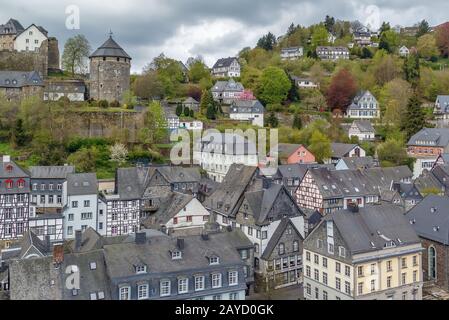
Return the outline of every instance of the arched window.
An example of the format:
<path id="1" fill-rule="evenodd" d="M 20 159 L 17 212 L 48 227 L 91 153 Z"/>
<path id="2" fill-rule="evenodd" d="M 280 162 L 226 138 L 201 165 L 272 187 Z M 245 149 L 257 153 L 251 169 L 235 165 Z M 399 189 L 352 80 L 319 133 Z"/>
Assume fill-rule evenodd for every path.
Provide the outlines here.
<path id="1" fill-rule="evenodd" d="M 436 263 L 437 259 L 436 251 L 435 247 L 431 246 L 428 249 L 428 275 L 429 279 L 436 279 L 437 277 L 437 267 Z"/>

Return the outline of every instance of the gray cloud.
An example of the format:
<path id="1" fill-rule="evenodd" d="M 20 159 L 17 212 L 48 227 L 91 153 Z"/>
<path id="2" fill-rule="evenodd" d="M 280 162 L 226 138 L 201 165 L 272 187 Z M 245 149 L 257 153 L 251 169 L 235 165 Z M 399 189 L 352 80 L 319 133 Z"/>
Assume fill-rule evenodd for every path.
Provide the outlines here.
<path id="1" fill-rule="evenodd" d="M 347 0 L 341 1 L 319 0 L 199 0 L 130 0 L 122 2 L 107 3 L 103 1 L 85 0 L 16 0 L 3 3 L 0 13 L 0 22 L 5 22 L 11 17 L 18 19 L 24 26 L 33 23 L 44 26 L 52 36 L 56 36 L 60 42 L 61 50 L 66 39 L 79 33 L 85 34 L 94 49 L 104 41 L 110 29 L 114 32 L 115 38 L 133 58 L 133 70 L 139 72 L 144 64 L 161 52 L 178 59 L 186 60 L 188 56 L 201 54 L 210 65 L 218 57 L 236 54 L 242 47 L 253 46 L 261 34 L 271 31 L 278 35 L 284 32 L 290 23 L 305 25 L 321 21 L 327 13 L 339 19 L 357 19 L 364 21 L 367 14 L 364 9 L 370 5 L 376 5 L 379 9 L 381 20 L 390 21 L 392 25 L 411 25 L 424 18 L 434 25 L 445 22 L 449 8 L 448 0 L 433 0 L 431 6 L 426 6 L 422 0 Z M 65 8 L 73 4 L 80 8 L 81 30 L 66 30 L 65 25 Z"/>

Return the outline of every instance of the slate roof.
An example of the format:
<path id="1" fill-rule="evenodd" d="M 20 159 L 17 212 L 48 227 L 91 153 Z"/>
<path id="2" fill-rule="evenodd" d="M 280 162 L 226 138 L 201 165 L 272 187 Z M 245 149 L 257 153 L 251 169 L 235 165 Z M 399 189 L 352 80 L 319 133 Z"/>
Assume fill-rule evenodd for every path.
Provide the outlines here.
<path id="1" fill-rule="evenodd" d="M 172 192 L 172 193 L 166 196 L 162 202 L 158 210 L 149 217 L 142 222 L 145 228 L 152 229 L 160 229 L 161 225 L 165 225 L 181 211 L 185 207 L 195 198 L 191 195 L 189 195 L 176 192 Z"/>
<path id="2" fill-rule="evenodd" d="M 446 148 L 449 143 L 449 129 L 441 128 L 424 128 L 410 138 L 407 145 L 410 146 L 426 146 L 439 147 Z"/>
<path id="3" fill-rule="evenodd" d="M 438 95 L 436 101 L 437 102 L 438 102 L 440 106 L 438 110 L 438 112 L 447 113 L 449 113 L 449 95 Z"/>
<path id="4" fill-rule="evenodd" d="M 342 158 L 348 155 L 351 150 L 352 150 L 359 145 L 355 144 L 335 143 L 331 143 L 332 157 L 337 158 Z"/>
<path id="5" fill-rule="evenodd" d="M 414 184 L 410 183 L 394 183 L 393 185 L 393 189 L 397 191 L 403 199 L 407 200 L 411 200 L 420 201 L 424 198 L 422 196 Z"/>
<path id="6" fill-rule="evenodd" d="M 241 92 L 245 91 L 243 86 L 240 82 L 236 82 L 232 79 L 231 79 L 227 81 L 217 81 L 211 89 L 212 92 Z"/>
<path id="7" fill-rule="evenodd" d="M 91 300 L 91 293 L 95 293 L 98 298 L 98 292 L 103 292 L 105 301 L 110 299 L 110 287 L 102 249 L 83 253 L 65 254 L 63 263 L 57 268 L 55 268 L 52 256 L 41 258 L 12 261 L 9 267 L 10 271 L 10 292 L 12 300 Z M 67 267 L 72 265 L 78 266 L 81 277 L 80 282 L 80 290 L 77 290 L 77 294 L 73 296 L 73 291 L 66 289 L 65 281 L 69 275 L 65 273 Z M 96 268 L 92 270 L 91 263 L 95 263 Z"/>
<path id="8" fill-rule="evenodd" d="M 301 147 L 305 148 L 307 151 L 307 148 L 301 144 L 294 144 L 280 143 L 277 145 L 279 157 L 282 158 L 287 158 L 289 157 Z"/>
<path id="9" fill-rule="evenodd" d="M 427 190 L 433 189 L 443 191 L 444 193 L 445 189 L 444 185 L 434 174 L 434 172 L 428 172 L 426 169 L 419 177 L 415 179 L 414 184 L 418 190 L 422 193 Z"/>
<path id="10" fill-rule="evenodd" d="M 378 109 L 378 102 L 377 100 L 371 92 L 367 90 L 361 90 L 363 91 L 359 91 L 353 99 L 352 102 L 348 108 L 348 110 L 352 110 L 356 109 L 358 110 L 362 109 L 364 110 L 371 109 L 369 106 L 365 107 L 360 104 L 364 101 L 361 100 L 367 95 L 371 95 L 374 100 L 374 105 L 375 109 Z"/>
<path id="11" fill-rule="evenodd" d="M 230 108 L 230 112 L 231 114 L 236 113 L 256 113 L 263 114 L 265 110 L 263 106 L 260 102 L 259 100 L 235 100 L 232 104 Z"/>
<path id="12" fill-rule="evenodd" d="M 230 167 L 224 179 L 215 191 L 204 203 L 205 207 L 211 210 L 220 212 L 222 214 L 229 216 L 233 216 L 238 208 L 238 204 L 242 201 L 244 193 L 252 180 L 256 174 L 257 168 L 238 164 L 232 164 Z M 230 208 L 226 211 L 226 207 Z M 221 203 L 221 208 L 218 207 Z"/>
<path id="13" fill-rule="evenodd" d="M 412 226 L 419 236 L 445 245 L 449 245 L 449 197 L 443 196 L 429 195 L 409 211 L 406 216 Z"/>
<path id="14" fill-rule="evenodd" d="M 301 52 L 299 51 L 303 48 L 301 47 L 286 47 L 281 49 L 281 53 L 294 53 Z"/>
<path id="15" fill-rule="evenodd" d="M 397 206 L 389 204 L 384 204 L 380 205 L 370 205 L 363 208 L 359 208 L 359 212 L 352 212 L 348 210 L 342 210 L 328 215 L 323 218 L 323 221 L 333 221 L 335 225 L 352 255 L 357 254 L 381 250 L 385 248 L 390 241 L 394 241 L 395 246 L 397 247 L 420 243 L 419 239 L 412 227 L 404 215 L 402 209 Z"/>
<path id="16" fill-rule="evenodd" d="M 135 274 L 134 266 L 137 264 L 145 264 L 150 273 L 159 273 L 180 272 L 189 269 L 205 269 L 209 268 L 208 256 L 217 255 L 220 260 L 220 265 L 245 265 L 237 251 L 235 245 L 244 246 L 252 246 L 252 243 L 246 238 L 241 230 L 235 230 L 231 232 L 223 232 L 214 234 L 210 234 L 208 240 L 203 240 L 201 236 L 189 236 L 183 237 L 184 241 L 184 247 L 182 250 L 182 259 L 178 260 L 172 260 L 170 252 L 177 248 L 177 239 L 169 236 L 154 236 L 147 240 L 144 244 L 126 243 L 104 246 L 104 253 L 109 275 L 112 278 L 118 278 L 131 276 Z"/>
<path id="17" fill-rule="evenodd" d="M 21 71 L 0 71 L 0 87 L 7 88 L 20 88 L 28 86 L 44 86 L 44 83 L 38 72 L 34 71 L 29 72 Z"/>
<path id="18" fill-rule="evenodd" d="M 73 174 L 67 174 L 67 194 L 71 196 L 86 195 L 98 194 L 98 183 L 96 173 L 77 173 Z"/>
<path id="19" fill-rule="evenodd" d="M 68 174 L 71 174 L 75 172 L 75 167 L 73 166 L 33 166 L 29 168 L 31 175 L 32 180 L 33 179 L 66 179 Z"/>
<path id="20" fill-rule="evenodd" d="M 162 166 L 160 167 L 155 167 L 154 171 L 157 171 L 166 178 L 168 182 L 172 183 L 189 182 L 199 182 L 201 176 L 199 167 L 190 167 L 168 166 Z"/>
<path id="21" fill-rule="evenodd" d="M 304 239 L 303 238 L 300 233 L 294 225 L 289 218 L 282 218 L 278 226 L 271 237 L 261 257 L 261 259 L 265 260 L 269 259 L 270 256 L 277 246 L 282 236 L 285 232 L 286 229 L 289 225 L 295 231 L 302 241 Z"/>
<path id="22" fill-rule="evenodd" d="M 370 132 L 375 132 L 375 130 L 374 128 L 369 120 L 356 120 L 352 123 L 361 131 L 359 132 L 367 132 L 372 133 Z"/>
<path id="23" fill-rule="evenodd" d="M 213 69 L 217 68 L 230 67 L 234 60 L 239 60 L 235 57 L 230 57 L 226 58 L 222 58 L 217 60 L 213 67 Z"/>
<path id="24" fill-rule="evenodd" d="M 15 38 L 16 38 L 27 30 L 34 26 L 35 27 L 46 37 L 48 36 L 48 31 L 44 28 L 41 26 L 37 26 L 36 24 L 32 24 L 25 29 L 18 33 L 17 34 Z"/>
<path id="25" fill-rule="evenodd" d="M 97 57 L 115 57 L 131 59 L 131 57 L 124 51 L 122 47 L 119 46 L 115 40 L 114 41 L 111 35 L 106 41 L 106 42 L 101 45 L 90 57 L 90 58 Z"/>
<path id="26" fill-rule="evenodd" d="M 347 47 L 339 46 L 318 46 L 316 50 L 317 52 L 324 51 L 340 51 L 349 52 L 348 48 Z"/>
<path id="27" fill-rule="evenodd" d="M 20 23 L 19 21 L 11 18 L 8 21 L 6 24 L 0 25 L 0 34 L 5 35 L 13 35 L 21 33 L 24 29 L 24 28 Z"/>
<path id="28" fill-rule="evenodd" d="M 345 157 L 340 159 L 340 161 L 343 161 L 346 165 L 349 171 L 350 170 L 363 169 L 375 167 L 376 165 L 375 161 L 374 161 L 373 157 L 369 156 L 365 157 Z"/>
<path id="29" fill-rule="evenodd" d="M 149 170 L 146 168 L 142 168 L 136 167 L 134 168 L 121 168 L 117 169 L 116 174 L 116 188 L 115 192 L 121 200 L 127 200 L 140 199 L 141 196 L 144 190 L 143 189 L 145 181 L 149 178 Z"/>

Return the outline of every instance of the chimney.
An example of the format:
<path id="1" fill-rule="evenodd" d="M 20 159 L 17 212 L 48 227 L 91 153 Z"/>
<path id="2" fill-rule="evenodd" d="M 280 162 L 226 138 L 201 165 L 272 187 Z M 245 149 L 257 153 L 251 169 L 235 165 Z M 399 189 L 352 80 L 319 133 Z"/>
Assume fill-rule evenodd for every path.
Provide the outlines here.
<path id="1" fill-rule="evenodd" d="M 352 203 L 348 203 L 347 208 L 347 210 L 353 213 L 355 213 L 359 212 L 359 208 L 357 204 L 355 203 L 350 202 Z"/>
<path id="2" fill-rule="evenodd" d="M 3 155 L 3 163 L 7 163 L 11 162 L 11 158 L 10 155 Z"/>
<path id="3" fill-rule="evenodd" d="M 64 260 L 64 249 L 62 245 L 58 245 L 53 247 L 53 264 L 56 266 L 54 267 L 59 267 L 59 266 Z"/>
<path id="4" fill-rule="evenodd" d="M 182 238 L 178 238 L 177 241 L 177 248 L 181 250 L 184 249 L 184 239 Z"/>
<path id="5" fill-rule="evenodd" d="M 145 244 L 146 240 L 146 232 L 137 232 L 135 235 L 135 243 L 138 244 Z"/>
<path id="6" fill-rule="evenodd" d="M 80 230 L 76 230 L 75 233 L 75 249 L 76 253 L 77 251 L 78 253 L 81 248 L 82 242 L 82 231 Z"/>

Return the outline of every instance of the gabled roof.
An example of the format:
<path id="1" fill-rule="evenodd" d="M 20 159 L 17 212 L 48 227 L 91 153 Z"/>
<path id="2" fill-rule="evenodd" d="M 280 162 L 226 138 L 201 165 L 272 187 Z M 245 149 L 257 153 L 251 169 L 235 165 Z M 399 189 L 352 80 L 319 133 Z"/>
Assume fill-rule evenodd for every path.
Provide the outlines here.
<path id="1" fill-rule="evenodd" d="M 271 237 L 261 257 L 261 258 L 265 260 L 269 259 L 269 258 L 273 251 L 277 246 L 281 238 L 288 226 L 289 226 L 294 230 L 301 240 L 303 240 L 303 238 L 301 234 L 294 225 L 289 218 L 283 218 L 280 222 L 278 226 Z"/>
<path id="2" fill-rule="evenodd" d="M 369 120 L 355 120 L 352 125 L 357 127 L 360 131 L 361 132 L 367 132 L 371 133 L 375 132 L 374 128 Z"/>
<path id="3" fill-rule="evenodd" d="M 238 63 L 238 59 L 235 57 L 227 57 L 229 58 L 224 58 L 218 59 L 216 63 L 214 64 L 213 69 L 218 68 L 229 67 L 236 59 Z"/>
<path id="4" fill-rule="evenodd" d="M 337 158 L 342 158 L 348 155 L 350 151 L 351 151 L 357 147 L 359 146 L 356 144 L 335 143 L 331 143 L 332 157 Z"/>
<path id="5" fill-rule="evenodd" d="M 406 216 L 412 226 L 419 236 L 445 245 L 449 245 L 449 197 L 444 196 L 444 197 L 433 195 L 429 195 L 409 211 Z"/>
<path id="6" fill-rule="evenodd" d="M 0 34 L 9 35 L 13 35 L 21 33 L 24 29 L 24 28 L 20 23 L 19 21 L 11 18 L 6 24 L 2 25 L 0 25 Z"/>
<path id="7" fill-rule="evenodd" d="M 412 227 L 405 217 L 401 208 L 391 204 L 383 204 L 381 205 L 371 205 L 360 208 L 358 212 L 352 212 L 348 210 L 342 210 L 328 215 L 324 217 L 323 222 L 332 221 L 344 240 L 352 255 L 376 251 L 387 248 L 389 243 L 393 241 L 394 245 L 397 247 L 420 243 L 419 239 Z"/>
<path id="8" fill-rule="evenodd" d="M 439 109 L 438 110 L 439 112 L 448 113 L 449 111 L 449 95 L 438 95 L 436 101 L 439 105 Z"/>
<path id="9" fill-rule="evenodd" d="M 27 28 L 23 30 L 19 33 L 17 34 L 15 38 L 16 38 L 27 31 L 29 29 L 33 27 L 34 27 L 40 31 L 38 32 L 41 32 L 46 38 L 48 35 L 48 31 L 44 28 L 42 26 L 38 26 L 34 24 L 31 24 L 31 25 L 27 27 Z"/>
<path id="10" fill-rule="evenodd" d="M 133 167 L 135 168 L 121 168 L 117 169 L 116 174 L 116 188 L 115 192 L 121 200 L 130 200 L 139 199 L 144 191 L 143 189 L 146 182 L 150 175 L 148 168 Z"/>
<path id="11" fill-rule="evenodd" d="M 302 147 L 308 151 L 306 147 L 304 145 L 300 144 L 295 144 L 279 143 L 277 146 L 280 159 L 281 158 L 287 158 L 289 157 L 299 149 Z"/>
<path id="12" fill-rule="evenodd" d="M 34 71 L 29 72 L 21 71 L 0 71 L 0 87 L 7 88 L 21 88 L 27 86 L 39 86 L 43 87 L 44 83 L 38 72 Z"/>
<path id="13" fill-rule="evenodd" d="M 96 173 L 76 173 L 72 174 L 67 174 L 67 194 L 71 196 L 84 195 L 90 195 L 98 193 L 98 183 Z"/>
<path id="14" fill-rule="evenodd" d="M 265 110 L 265 109 L 259 100 L 234 100 L 230 108 L 230 112 L 231 114 L 236 113 L 256 113 L 263 114 Z"/>
<path id="15" fill-rule="evenodd" d="M 0 157 L 0 178 L 25 178 L 29 177 L 29 172 L 21 167 L 17 163 L 13 161 L 6 162 L 5 163 L 4 158 Z"/>
<path id="16" fill-rule="evenodd" d="M 29 168 L 31 175 L 32 180 L 33 179 L 66 179 L 68 174 L 74 173 L 75 171 L 75 167 L 73 166 L 33 166 Z"/>
<path id="17" fill-rule="evenodd" d="M 240 82 L 236 82 L 232 79 L 231 79 L 227 81 L 217 81 L 211 89 L 212 92 L 241 92 L 245 91 L 243 86 Z"/>
<path id="18" fill-rule="evenodd" d="M 131 59 L 131 57 L 119 46 L 115 40 L 114 41 L 111 35 L 106 41 L 106 42 L 101 45 L 90 57 L 90 58 L 97 57 L 114 57 Z"/>
<path id="19" fill-rule="evenodd" d="M 374 161 L 373 157 L 369 156 L 365 157 L 345 157 L 340 159 L 341 162 L 345 163 L 346 166 L 348 170 L 365 169 L 375 167 L 376 163 Z"/>

